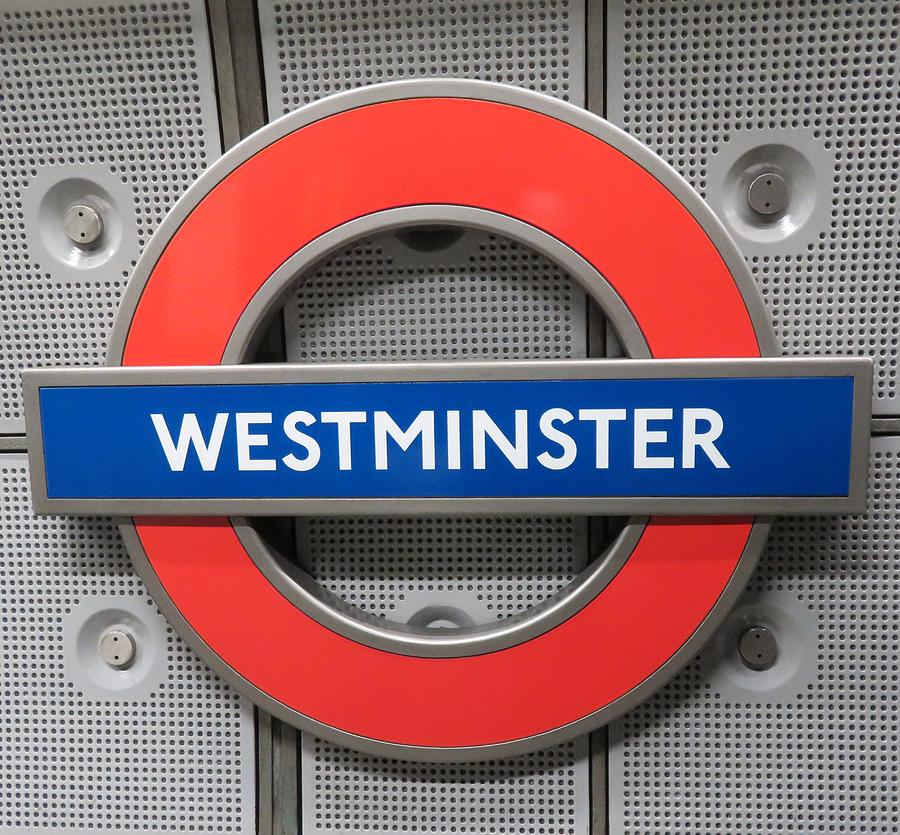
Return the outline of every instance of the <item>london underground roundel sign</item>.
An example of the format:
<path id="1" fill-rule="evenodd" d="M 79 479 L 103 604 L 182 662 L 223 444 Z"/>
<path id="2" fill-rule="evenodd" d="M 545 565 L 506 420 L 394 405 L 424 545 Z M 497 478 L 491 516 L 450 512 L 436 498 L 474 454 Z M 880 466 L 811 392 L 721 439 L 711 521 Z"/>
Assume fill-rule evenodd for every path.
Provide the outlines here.
<path id="1" fill-rule="evenodd" d="M 312 104 L 260 130 L 207 171 L 167 217 L 135 271 L 121 308 L 106 369 L 37 370 L 26 375 L 34 495 L 37 512 L 105 512 L 133 518 L 122 527 L 133 560 L 166 616 L 209 665 L 265 709 L 296 726 L 354 748 L 402 758 L 441 760 L 484 759 L 545 747 L 601 725 L 653 691 L 695 652 L 740 593 L 768 530 L 753 514 L 857 509 L 864 495 L 871 370 L 868 360 L 776 360 L 773 333 L 744 261 L 713 214 L 679 177 L 648 150 L 596 116 L 549 98 L 504 86 L 462 81 L 417 81 L 360 89 Z M 355 239 L 395 227 L 437 224 L 479 227 L 523 242 L 559 263 L 605 311 L 630 355 L 626 361 L 310 365 L 243 365 L 265 321 L 306 268 Z M 432 630 L 375 619 L 334 601 L 260 539 L 242 515 L 516 512 L 637 513 L 608 552 L 551 601 L 493 626 Z"/>

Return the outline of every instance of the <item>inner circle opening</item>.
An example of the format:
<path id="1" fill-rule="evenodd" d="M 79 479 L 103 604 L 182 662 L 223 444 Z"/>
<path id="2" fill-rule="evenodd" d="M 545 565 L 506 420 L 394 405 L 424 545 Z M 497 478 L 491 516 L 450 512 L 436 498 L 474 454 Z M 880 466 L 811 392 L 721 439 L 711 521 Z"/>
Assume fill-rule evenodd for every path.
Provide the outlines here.
<path id="1" fill-rule="evenodd" d="M 552 257 L 514 236 L 457 222 L 444 224 L 422 221 L 376 231 L 348 242 L 290 276 L 290 290 L 255 323 L 239 362 L 318 363 L 453 360 L 546 360 L 617 357 L 635 353 L 633 332 L 624 338 L 585 285 Z M 392 516 L 265 518 L 233 520 L 241 539 L 262 570 L 289 596 L 303 595 L 336 630 L 387 649 L 373 629 L 409 640 L 412 654 L 469 654 L 450 645 L 501 633 L 564 603 L 582 586 L 603 587 L 627 558 L 643 527 L 641 520 L 603 517 L 485 515 L 396 517 Z M 423 651 L 422 639 L 447 639 Z M 483 652 L 495 644 L 478 643 Z"/>

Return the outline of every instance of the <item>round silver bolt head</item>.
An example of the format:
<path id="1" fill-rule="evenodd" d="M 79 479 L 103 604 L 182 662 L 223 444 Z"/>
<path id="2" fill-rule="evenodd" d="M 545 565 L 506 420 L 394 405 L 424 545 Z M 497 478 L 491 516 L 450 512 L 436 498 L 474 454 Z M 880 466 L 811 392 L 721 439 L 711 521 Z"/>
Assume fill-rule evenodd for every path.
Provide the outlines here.
<path id="1" fill-rule="evenodd" d="M 119 629 L 110 629 L 101 636 L 99 644 L 100 655 L 104 662 L 115 669 L 126 669 L 133 663 L 136 653 L 136 645 L 134 639 L 130 633 Z"/>
<path id="2" fill-rule="evenodd" d="M 84 204 L 77 204 L 72 206 L 66 211 L 63 222 L 66 234 L 73 243 L 82 248 L 90 248 L 96 245 L 102 237 L 104 227 L 102 217 L 96 209 Z"/>
<path id="3" fill-rule="evenodd" d="M 747 193 L 747 200 L 750 207 L 760 215 L 769 216 L 781 214 L 787 209 L 789 198 L 788 186 L 784 178 L 779 174 L 771 172 L 757 175 L 749 185 Z"/>
<path id="4" fill-rule="evenodd" d="M 741 660 L 745 666 L 753 670 L 760 671 L 767 670 L 773 666 L 778 656 L 778 647 L 775 637 L 770 630 L 763 626 L 753 626 L 744 631 L 740 637 L 738 648 Z"/>

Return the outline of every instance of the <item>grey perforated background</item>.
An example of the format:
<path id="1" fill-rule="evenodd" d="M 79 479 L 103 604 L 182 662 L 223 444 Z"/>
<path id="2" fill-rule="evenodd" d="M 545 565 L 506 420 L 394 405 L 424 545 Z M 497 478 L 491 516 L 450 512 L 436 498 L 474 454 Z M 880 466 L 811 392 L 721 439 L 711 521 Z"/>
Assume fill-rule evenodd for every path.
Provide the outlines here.
<path id="1" fill-rule="evenodd" d="M 1 455 L 0 604 L 0 833 L 7 835 L 114 832 L 177 833 L 252 833 L 255 829 L 255 749 L 252 707 L 216 678 L 181 642 L 153 605 L 135 574 L 112 519 L 37 519 L 31 511 L 24 454 Z M 0 316 L 0 433 L 23 432 L 18 376 L 23 367 L 101 363 L 123 287 L 139 254 L 167 209 L 220 151 L 204 2 L 197 0 L 113 3 L 0 0 Z M 99 209 L 107 229 L 99 247 L 86 255 L 68 243 L 62 229 L 63 210 L 79 201 Z M 110 625 L 126 625 L 137 640 L 137 659 L 127 671 L 115 672 L 99 661 L 97 638 Z"/>
<path id="2" fill-rule="evenodd" d="M 306 362 L 441 359 L 574 357 L 585 355 L 587 334 L 584 294 L 543 257 L 503 238 L 472 232 L 437 252 L 418 252 L 392 234 L 359 243 L 336 255 L 306 279 L 285 313 L 288 359 Z M 586 521 L 569 518 L 467 518 L 441 519 L 309 519 L 298 523 L 299 560 L 325 587 L 364 610 L 404 623 L 435 607 L 457 625 L 490 622 L 533 606 L 572 580 L 588 559 Z M 304 738 L 301 755 L 302 813 L 306 832 L 523 832 L 538 828 L 549 833 L 586 833 L 589 817 L 587 739 L 504 763 L 452 767 L 399 764 L 351 753 L 313 738 Z"/>
<path id="3" fill-rule="evenodd" d="M 791 660 L 777 661 L 771 673 L 731 674 L 733 647 L 721 657 L 713 646 L 658 694 L 611 727 L 610 791 L 612 835 L 663 833 L 786 833 L 808 835 L 831 833 L 894 833 L 900 830 L 900 727 L 897 719 L 900 583 L 900 438 L 875 438 L 872 446 L 869 512 L 866 516 L 783 520 L 775 525 L 765 556 L 747 591 L 748 617 L 778 601 L 769 614 L 785 655 L 793 648 L 812 660 L 808 674 L 798 675 Z M 788 638 L 792 622 L 807 626 Z"/>
<path id="4" fill-rule="evenodd" d="M 587 330 L 584 295 L 543 258 L 510 241 L 470 232 L 463 239 L 435 252 L 418 252 L 389 234 L 351 247 L 309 277 L 284 314 L 288 359 L 307 361 L 585 357 Z M 514 83 L 581 104 L 584 100 L 584 4 L 567 0 L 457 4 L 384 0 L 350 7 L 340 3 L 259 3 L 269 114 L 272 118 L 322 96 L 363 84 L 414 76 L 462 76 Z M 586 562 L 585 526 L 572 519 L 518 519 L 314 520 L 300 526 L 300 557 L 323 584 L 364 609 L 405 621 L 426 606 L 445 605 L 480 623 L 521 610 L 563 586 Z M 588 829 L 587 740 L 501 764 L 443 767 L 391 764 L 305 737 L 301 752 L 302 815 L 305 832 L 584 833 Z"/>
<path id="5" fill-rule="evenodd" d="M 739 195 L 720 194 L 719 161 L 741 146 L 787 140 L 815 165 L 815 178 L 805 190 L 818 192 L 816 211 L 799 247 L 789 238 L 746 248 L 785 353 L 795 354 L 861 354 L 877 358 L 876 409 L 881 412 L 900 412 L 898 348 L 900 341 L 900 227 L 896 220 L 896 197 L 900 180 L 900 62 L 896 59 L 900 31 L 900 7 L 895 3 L 862 0 L 833 2 L 758 0 L 700 3 L 683 0 L 610 0 L 608 7 L 608 117 L 661 155 L 717 206 Z"/>
<path id="6" fill-rule="evenodd" d="M 13 835 L 60 833 L 132 832 L 165 835 L 169 833 L 253 833 L 255 828 L 254 728 L 252 707 L 218 679 L 182 642 L 159 614 L 136 577 L 113 520 L 36 518 L 30 508 L 27 464 L 24 454 L 0 454 L 2 517 L 0 533 L 0 834 Z M 91 625 L 78 617 L 86 609 L 101 619 L 108 610 L 131 611 L 135 630 L 147 629 L 154 642 L 139 639 L 136 669 L 141 671 L 144 657 L 154 655 L 143 680 L 130 678 L 128 672 L 113 675 L 77 655 L 79 640 Z M 94 654 L 97 647 L 89 640 L 83 651 Z M 119 677 L 131 683 L 117 691 Z"/>
<path id="7" fill-rule="evenodd" d="M 0 309 L 5 325 L 0 331 L 0 432 L 23 432 L 18 373 L 23 367 L 101 363 L 105 355 L 106 341 L 124 285 L 142 247 L 169 207 L 219 152 L 220 146 L 204 0 L 167 0 L 113 3 L 0 0 L 0 227 L 4 238 L 0 253 Z M 61 208 L 54 196 L 66 204 L 87 196 L 89 203 L 108 202 L 103 217 L 116 240 L 107 239 L 97 255 L 84 260 L 61 236 Z"/>
<path id="8" fill-rule="evenodd" d="M 586 300 L 580 288 L 544 257 L 508 239 L 472 231 L 447 247 L 428 253 L 418 252 L 392 234 L 379 236 L 346 249 L 303 280 L 301 291 L 285 310 L 288 359 L 307 362 L 341 361 L 519 359 L 582 357 L 586 355 Z"/>
<path id="9" fill-rule="evenodd" d="M 464 520 L 418 517 L 414 518 L 314 519 L 301 523 L 300 554 L 306 568 L 328 589 L 366 612 L 406 622 L 430 601 L 461 606 L 475 621 L 484 623 L 526 611 L 569 582 L 584 567 L 586 548 L 586 520 L 561 517 L 498 519 L 490 517 L 468 517 Z"/>
<path id="10" fill-rule="evenodd" d="M 306 102 L 356 86 L 410 77 L 437 76 L 473 78 L 515 84 L 581 104 L 584 99 L 585 6 L 577 0 L 492 0 L 476 3 L 448 3 L 441 0 L 378 0 L 356 4 L 330 0 L 304 0 L 283 2 L 259 1 L 269 117 L 280 116 Z"/>
<path id="11" fill-rule="evenodd" d="M 458 833 L 462 835 L 567 835 L 587 832 L 588 769 L 572 767 L 587 758 L 587 737 L 548 751 L 514 759 L 470 765 L 426 765 L 378 760 L 305 736 L 302 747 L 302 801 L 304 832 L 381 833 Z"/>

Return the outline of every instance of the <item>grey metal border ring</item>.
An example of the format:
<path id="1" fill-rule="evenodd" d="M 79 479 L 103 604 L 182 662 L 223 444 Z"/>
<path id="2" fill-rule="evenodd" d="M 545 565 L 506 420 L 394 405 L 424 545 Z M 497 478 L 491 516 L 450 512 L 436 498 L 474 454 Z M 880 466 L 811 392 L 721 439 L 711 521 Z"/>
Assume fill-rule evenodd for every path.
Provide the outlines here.
<path id="1" fill-rule="evenodd" d="M 387 651 L 426 657 L 449 657 L 478 654 L 504 648 L 537 636 L 559 624 L 602 591 L 626 561 L 643 532 L 645 520 L 633 520 L 607 550 L 561 590 L 537 606 L 493 624 L 447 629 L 415 627 L 370 616 L 327 592 L 301 568 L 272 551 L 245 518 L 231 520 L 242 543 L 260 570 L 292 603 L 326 627 L 353 640 Z M 382 232 L 418 225 L 460 226 L 493 232 L 516 240 L 543 254 L 577 280 L 581 288 L 605 311 L 631 358 L 649 358 L 650 351 L 637 323 L 618 294 L 594 268 L 563 243 L 536 228 L 509 217 L 473 207 L 438 205 L 391 209 L 358 218 L 326 233 L 289 258 L 258 291 L 237 323 L 223 356 L 223 364 L 245 363 L 261 322 L 283 304 L 285 297 L 306 272 L 334 252 L 363 237 Z"/>

